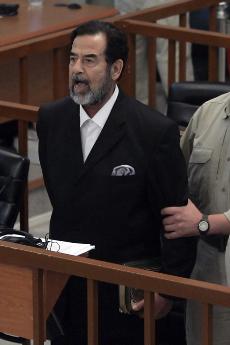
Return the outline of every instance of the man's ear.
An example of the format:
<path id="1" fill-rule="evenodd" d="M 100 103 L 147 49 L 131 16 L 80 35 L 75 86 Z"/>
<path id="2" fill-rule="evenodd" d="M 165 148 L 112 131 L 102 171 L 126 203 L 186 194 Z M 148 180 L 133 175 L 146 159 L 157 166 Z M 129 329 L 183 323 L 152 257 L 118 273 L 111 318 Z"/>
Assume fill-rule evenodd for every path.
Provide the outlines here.
<path id="1" fill-rule="evenodd" d="M 112 64 L 111 69 L 111 76 L 112 80 L 117 81 L 119 78 L 121 74 L 123 67 L 124 64 L 122 59 L 119 59 L 117 60 Z"/>

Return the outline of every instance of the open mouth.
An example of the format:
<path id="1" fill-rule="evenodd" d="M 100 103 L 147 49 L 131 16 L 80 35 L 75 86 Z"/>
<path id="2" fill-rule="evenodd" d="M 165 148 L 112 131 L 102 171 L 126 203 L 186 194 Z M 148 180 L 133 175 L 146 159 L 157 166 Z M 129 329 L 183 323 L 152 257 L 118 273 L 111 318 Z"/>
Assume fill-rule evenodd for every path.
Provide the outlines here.
<path id="1" fill-rule="evenodd" d="M 73 82 L 73 88 L 74 92 L 80 92 L 88 90 L 89 84 L 87 81 L 75 80 Z"/>
<path id="2" fill-rule="evenodd" d="M 88 85 L 88 82 L 84 80 L 74 80 L 74 84 L 83 84 Z"/>

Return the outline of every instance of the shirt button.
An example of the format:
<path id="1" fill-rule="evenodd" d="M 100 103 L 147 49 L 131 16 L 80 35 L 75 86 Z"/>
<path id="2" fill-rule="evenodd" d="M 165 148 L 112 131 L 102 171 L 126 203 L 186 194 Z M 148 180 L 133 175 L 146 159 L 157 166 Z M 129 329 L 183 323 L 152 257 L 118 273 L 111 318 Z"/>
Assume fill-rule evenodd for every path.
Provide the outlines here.
<path id="1" fill-rule="evenodd" d="M 230 161 L 230 157 L 229 158 L 228 156 L 227 161 Z"/>
<path id="2" fill-rule="evenodd" d="M 222 192 L 225 192 L 226 190 L 224 186 L 222 189 Z"/>

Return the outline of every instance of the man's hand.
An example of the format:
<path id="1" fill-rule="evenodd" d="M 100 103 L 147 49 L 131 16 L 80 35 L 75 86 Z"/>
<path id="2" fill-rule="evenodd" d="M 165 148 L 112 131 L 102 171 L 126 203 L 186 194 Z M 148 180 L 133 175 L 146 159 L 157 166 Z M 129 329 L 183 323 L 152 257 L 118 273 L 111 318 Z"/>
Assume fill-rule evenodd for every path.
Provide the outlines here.
<path id="1" fill-rule="evenodd" d="M 169 300 L 161 296 L 157 293 L 155 293 L 155 320 L 160 319 L 166 316 L 171 309 L 172 307 L 172 302 Z M 133 311 L 138 312 L 139 316 L 143 318 L 144 300 L 143 298 L 142 300 L 134 303 L 132 303 L 132 307 Z"/>
<path id="2" fill-rule="evenodd" d="M 165 232 L 165 237 L 169 239 L 174 239 L 182 237 L 199 236 L 199 231 L 198 233 L 197 225 L 202 218 L 202 214 L 192 202 L 188 199 L 188 203 L 186 206 L 174 207 L 168 207 L 161 210 L 161 215 L 164 216 L 163 220 L 163 224 Z"/>

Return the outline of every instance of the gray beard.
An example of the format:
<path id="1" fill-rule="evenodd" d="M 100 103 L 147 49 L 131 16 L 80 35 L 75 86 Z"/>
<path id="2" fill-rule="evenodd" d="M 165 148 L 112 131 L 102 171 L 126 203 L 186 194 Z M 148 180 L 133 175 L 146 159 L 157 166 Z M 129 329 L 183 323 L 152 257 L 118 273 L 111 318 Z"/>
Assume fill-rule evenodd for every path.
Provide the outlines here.
<path id="1" fill-rule="evenodd" d="M 72 86 L 70 89 L 70 96 L 73 100 L 75 103 L 83 105 L 94 105 L 102 102 L 108 93 L 110 89 L 112 84 L 112 80 L 110 78 L 110 71 L 108 68 L 107 72 L 106 77 L 103 84 L 102 85 L 99 89 L 94 91 L 90 89 L 85 95 L 83 95 L 75 94 L 75 93 Z"/>
<path id="2" fill-rule="evenodd" d="M 83 105 L 91 105 L 99 103 L 104 97 L 101 93 L 97 92 L 96 94 L 91 91 L 92 90 L 88 91 L 85 95 L 76 95 L 72 89 L 70 91 L 70 96 L 73 100 L 75 103 Z"/>

